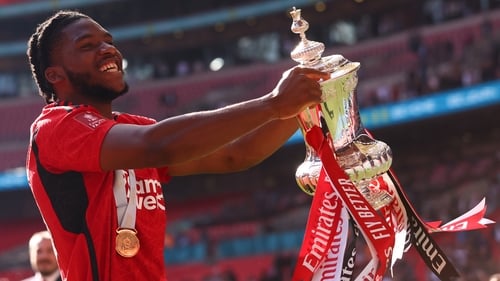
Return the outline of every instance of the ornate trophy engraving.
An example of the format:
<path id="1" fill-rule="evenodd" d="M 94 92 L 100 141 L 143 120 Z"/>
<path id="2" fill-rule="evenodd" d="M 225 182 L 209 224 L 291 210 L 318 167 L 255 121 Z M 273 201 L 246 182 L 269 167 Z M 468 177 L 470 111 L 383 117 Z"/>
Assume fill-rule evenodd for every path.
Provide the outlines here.
<path id="1" fill-rule="evenodd" d="M 291 58 L 304 67 L 313 68 L 325 72 L 331 73 L 331 79 L 320 82 L 323 94 L 323 102 L 319 107 L 309 108 L 300 113 L 298 117 L 301 131 L 304 136 L 308 130 L 314 126 L 320 126 L 328 139 L 340 166 L 376 211 L 389 203 L 394 199 L 387 192 L 369 187 L 372 180 L 388 171 L 392 162 L 392 154 L 388 145 L 372 138 L 367 134 L 361 122 L 355 94 L 355 90 L 357 83 L 357 71 L 361 65 L 357 62 L 351 62 L 339 54 L 323 57 L 324 43 L 307 40 L 305 33 L 310 26 L 301 16 L 301 9 L 294 9 L 290 13 L 293 20 L 291 27 L 292 32 L 300 35 L 301 41 L 291 53 Z M 322 165 L 321 161 L 314 151 L 306 142 L 306 157 L 303 163 L 297 168 L 295 176 L 299 187 L 305 192 L 311 195 L 314 193 Z"/>

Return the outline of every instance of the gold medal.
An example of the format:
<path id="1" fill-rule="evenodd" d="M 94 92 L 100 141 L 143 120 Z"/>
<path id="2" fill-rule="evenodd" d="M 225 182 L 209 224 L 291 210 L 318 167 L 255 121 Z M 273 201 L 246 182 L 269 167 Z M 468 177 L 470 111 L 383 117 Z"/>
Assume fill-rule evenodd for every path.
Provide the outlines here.
<path id="1" fill-rule="evenodd" d="M 116 244 L 115 248 L 118 254 L 124 257 L 131 257 L 135 256 L 138 252 L 140 247 L 139 239 L 137 237 L 137 232 L 135 229 L 119 228 L 117 230 Z"/>

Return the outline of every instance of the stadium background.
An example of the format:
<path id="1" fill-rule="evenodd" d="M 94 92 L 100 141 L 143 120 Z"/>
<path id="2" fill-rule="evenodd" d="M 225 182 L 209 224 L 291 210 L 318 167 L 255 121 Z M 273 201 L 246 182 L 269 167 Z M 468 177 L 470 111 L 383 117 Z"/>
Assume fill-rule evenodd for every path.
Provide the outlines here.
<path id="1" fill-rule="evenodd" d="M 294 6 L 302 10 L 302 15 L 310 24 L 308 39 L 326 43 L 325 55 L 337 53 L 361 64 L 357 94 L 364 123 L 376 137 L 390 145 L 394 155 L 393 168 L 419 214 L 427 221 L 441 220 L 447 221 L 463 213 L 486 197 L 488 219 L 499 220 L 500 144 L 500 64 L 500 0 L 420 0 L 242 1 L 151 1 L 118 0 L 84 1 L 2 1 L 0 6 L 0 172 L 0 281 L 18 280 L 30 274 L 26 242 L 32 232 L 42 229 L 43 225 L 26 183 L 24 165 L 29 126 L 43 105 L 31 81 L 25 57 L 26 41 L 36 24 L 58 9 L 69 8 L 86 12 L 112 31 L 128 63 L 127 74 L 132 91 L 116 103 L 116 109 L 161 118 L 192 110 L 207 109 L 260 95 L 269 91 L 285 69 L 294 65 L 288 55 L 299 39 L 290 30 L 291 20 L 287 12 Z M 311 198 L 301 192 L 295 183 L 293 173 L 304 158 L 304 144 L 298 134 L 269 159 L 249 171 L 228 175 L 207 175 L 175 179 L 165 187 L 169 224 L 164 242 L 169 281 L 207 280 L 268 281 L 288 280 L 301 240 Z M 488 280 L 488 275 L 500 271 L 500 226 L 494 225 L 484 230 L 459 233 L 433 235 L 462 274 L 462 280 Z M 394 276 L 387 275 L 387 280 L 435 280 L 412 249 L 395 267 Z M 358 255 L 358 264 L 366 263 L 366 252 Z M 220 66 L 221 58 L 225 64 L 216 72 L 209 68 Z"/>

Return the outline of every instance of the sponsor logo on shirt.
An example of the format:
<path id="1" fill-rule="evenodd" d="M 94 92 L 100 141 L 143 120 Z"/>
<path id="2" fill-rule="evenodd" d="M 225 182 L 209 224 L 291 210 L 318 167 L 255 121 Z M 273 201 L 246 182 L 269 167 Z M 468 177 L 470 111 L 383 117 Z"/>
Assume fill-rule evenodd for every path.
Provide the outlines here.
<path id="1" fill-rule="evenodd" d="M 136 196 L 136 206 L 137 210 L 148 210 L 150 211 L 158 209 L 163 211 L 165 210 L 165 206 L 162 187 L 160 181 L 154 179 L 144 178 L 146 179 L 136 178 L 135 184 Z M 130 178 L 128 170 L 117 170 L 121 171 L 120 176 L 114 184 L 119 186 L 118 188 L 126 189 L 127 194 L 127 198 L 130 198 Z"/>
<path id="2" fill-rule="evenodd" d="M 95 129 L 100 125 L 106 121 L 106 119 L 99 115 L 90 111 L 85 111 L 87 112 L 82 112 L 78 114 L 74 117 L 74 119 L 86 126 L 92 129 Z"/>
<path id="3" fill-rule="evenodd" d="M 165 210 L 164 199 L 161 184 L 159 181 L 152 179 L 146 179 L 142 180 L 138 179 L 136 184 L 137 190 L 137 209 L 155 210 L 156 209 Z"/>

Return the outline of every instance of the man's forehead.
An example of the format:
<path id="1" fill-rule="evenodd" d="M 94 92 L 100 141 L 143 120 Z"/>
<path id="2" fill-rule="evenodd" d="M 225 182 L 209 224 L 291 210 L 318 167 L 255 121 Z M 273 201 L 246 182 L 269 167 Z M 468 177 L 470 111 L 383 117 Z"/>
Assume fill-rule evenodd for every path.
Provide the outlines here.
<path id="1" fill-rule="evenodd" d="M 64 33 L 66 37 L 73 41 L 76 41 L 86 37 L 99 34 L 103 34 L 111 36 L 107 30 L 103 28 L 100 24 L 93 20 L 89 18 L 82 18 L 73 22 L 63 29 L 63 33 Z"/>
<path id="2" fill-rule="evenodd" d="M 38 248 L 50 246 L 50 247 L 52 246 L 52 242 L 51 240 L 46 238 L 42 238 L 41 240 L 36 243 L 36 244 Z"/>

